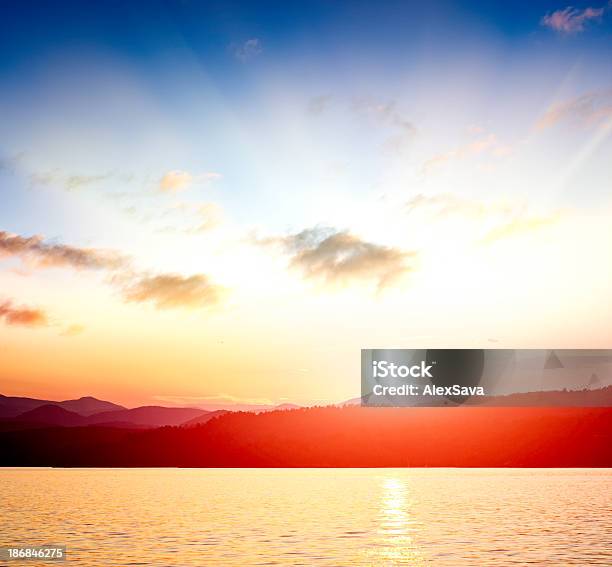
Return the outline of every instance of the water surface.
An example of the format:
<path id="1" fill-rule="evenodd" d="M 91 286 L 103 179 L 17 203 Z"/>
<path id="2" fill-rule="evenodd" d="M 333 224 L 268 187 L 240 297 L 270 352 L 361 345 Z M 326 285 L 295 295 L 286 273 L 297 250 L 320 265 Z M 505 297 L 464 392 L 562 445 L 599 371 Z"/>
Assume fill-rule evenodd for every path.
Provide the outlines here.
<path id="1" fill-rule="evenodd" d="M 279 565 L 389 566 L 394 565 L 470 566 L 525 565 L 612 565 L 612 470 L 447 469 L 0 469 L 0 544 L 67 544 L 68 561 L 86 565 L 232 566 Z"/>

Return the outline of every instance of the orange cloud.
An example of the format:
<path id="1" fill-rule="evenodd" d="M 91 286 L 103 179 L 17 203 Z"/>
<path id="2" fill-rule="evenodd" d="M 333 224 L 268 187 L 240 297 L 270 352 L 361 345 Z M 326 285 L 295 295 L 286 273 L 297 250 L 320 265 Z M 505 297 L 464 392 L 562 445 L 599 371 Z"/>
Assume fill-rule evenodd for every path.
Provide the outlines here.
<path id="1" fill-rule="evenodd" d="M 161 308 L 186 307 L 190 308 L 208 306 L 219 303 L 226 289 L 212 283 L 207 276 L 200 274 L 186 277 L 178 274 L 163 274 L 152 276 L 132 269 L 130 259 L 115 251 L 90 248 L 78 248 L 67 245 L 46 243 L 41 236 L 25 237 L 0 231 L 0 258 L 14 256 L 21 258 L 37 267 L 70 267 L 76 269 L 105 270 L 111 272 L 110 282 L 122 289 L 125 300 L 138 302 L 151 301 Z M 198 230 L 211 229 L 213 221 L 213 209 L 204 207 L 198 212 L 203 216 Z"/>
<path id="2" fill-rule="evenodd" d="M 193 180 L 193 176 L 188 172 L 177 170 L 166 172 L 160 180 L 160 189 L 164 192 L 177 192 L 189 186 Z"/>
<path id="3" fill-rule="evenodd" d="M 5 257 L 16 256 L 38 268 L 65 267 L 71 267 L 75 269 L 117 269 L 126 263 L 127 259 L 114 251 L 90 248 L 79 248 L 61 244 L 52 244 L 44 242 L 43 237 L 38 235 L 25 237 L 0 230 L 0 258 Z"/>
<path id="4" fill-rule="evenodd" d="M 587 126 L 593 125 L 612 116 L 612 90 L 587 93 L 562 103 L 555 104 L 548 109 L 536 123 L 536 129 L 543 130 L 551 127 L 560 122 L 568 120 L 580 123 Z"/>
<path id="5" fill-rule="evenodd" d="M 186 171 L 178 170 L 174 170 L 168 172 L 162 176 L 159 183 L 159 187 L 162 192 L 171 193 L 177 193 L 187 188 L 194 183 L 211 182 L 221 178 L 221 174 L 214 172 L 206 172 L 195 176 Z"/>
<path id="6" fill-rule="evenodd" d="M 42 327 L 48 325 L 48 318 L 46 314 L 43 310 L 37 308 L 21 307 L 14 307 L 11 301 L 6 301 L 0 304 L 0 318 L 8 325 L 32 327 Z"/>
<path id="7" fill-rule="evenodd" d="M 215 306 L 221 302 L 225 294 L 225 288 L 212 283 L 208 277 L 201 274 L 190 276 L 184 276 L 177 274 L 163 274 L 154 276 L 142 276 L 125 286 L 123 291 L 125 299 L 130 302 L 153 302 L 158 309 L 179 308 L 186 308 L 190 309 Z"/>

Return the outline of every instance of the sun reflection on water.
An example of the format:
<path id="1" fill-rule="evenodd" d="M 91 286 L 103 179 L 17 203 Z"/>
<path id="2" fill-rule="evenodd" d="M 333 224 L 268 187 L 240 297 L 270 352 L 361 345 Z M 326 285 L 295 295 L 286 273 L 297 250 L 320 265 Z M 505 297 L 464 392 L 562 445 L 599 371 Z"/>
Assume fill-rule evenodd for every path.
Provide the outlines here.
<path id="1" fill-rule="evenodd" d="M 372 550 L 376 564 L 393 565 L 405 565 L 418 566 L 427 564 L 414 541 L 414 536 L 419 527 L 412 511 L 414 500 L 414 494 L 412 494 L 409 479 L 404 479 L 394 476 L 382 477 L 380 484 L 380 505 L 378 517 L 377 544 Z"/>

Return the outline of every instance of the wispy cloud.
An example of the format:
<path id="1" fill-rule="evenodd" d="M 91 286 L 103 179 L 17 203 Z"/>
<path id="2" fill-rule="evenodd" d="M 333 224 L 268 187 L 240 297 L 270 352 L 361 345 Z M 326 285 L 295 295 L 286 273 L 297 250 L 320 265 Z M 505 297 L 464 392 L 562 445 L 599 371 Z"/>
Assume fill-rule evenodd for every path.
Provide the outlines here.
<path id="1" fill-rule="evenodd" d="M 485 234 L 481 241 L 484 244 L 490 244 L 497 241 L 517 236 L 521 236 L 541 229 L 556 223 L 560 216 L 558 212 L 547 216 L 529 215 L 512 218 L 496 227 L 493 228 Z"/>
<path id="2" fill-rule="evenodd" d="M 168 172 L 162 176 L 159 183 L 159 187 L 162 192 L 175 192 L 180 191 L 188 187 L 193 182 L 193 176 L 185 171 L 175 170 Z"/>
<path id="3" fill-rule="evenodd" d="M 98 186 L 105 181 L 114 180 L 127 181 L 131 180 L 132 175 L 118 175 L 112 172 L 108 172 L 96 174 L 68 174 L 57 169 L 55 170 L 35 172 L 29 175 L 30 183 L 34 185 L 51 185 L 63 187 L 66 191 L 74 191 L 93 186 Z"/>
<path id="4" fill-rule="evenodd" d="M 162 192 L 171 193 L 176 193 L 186 189 L 195 183 L 206 183 L 220 179 L 222 175 L 216 172 L 207 172 L 195 175 L 192 174 L 186 171 L 178 170 L 174 170 L 166 173 L 162 176 L 159 182 L 159 188 Z"/>
<path id="5" fill-rule="evenodd" d="M 56 244 L 45 242 L 43 237 L 38 235 L 26 237 L 0 230 L 0 257 L 17 256 L 28 264 L 40 268 L 63 267 L 70 267 L 78 270 L 83 269 L 97 270 L 102 269 L 117 269 L 125 265 L 127 261 L 126 257 L 114 251 L 94 248 L 79 248 L 62 244 Z"/>
<path id="6" fill-rule="evenodd" d="M 37 327 L 43 327 L 48 326 L 49 322 L 47 314 L 42 309 L 22 306 L 14 306 L 11 301 L 7 300 L 0 303 L 0 318 L 5 324 L 14 326 Z"/>
<path id="7" fill-rule="evenodd" d="M 230 50 L 237 59 L 243 62 L 249 61 L 262 53 L 263 47 L 261 40 L 257 38 L 251 38 L 239 44 L 230 44 Z"/>
<path id="8" fill-rule="evenodd" d="M 421 212 L 431 215 L 441 220 L 452 218 L 463 218 L 470 223 L 471 228 L 477 233 L 476 240 L 483 244 L 490 244 L 496 241 L 520 235 L 552 225 L 560 219 L 561 215 L 560 211 L 555 211 L 551 213 L 539 213 L 532 211 L 526 202 L 497 200 L 487 201 L 463 197 L 452 193 L 439 193 L 430 195 L 422 194 L 416 195 L 407 201 L 405 206 L 408 213 Z"/>
<path id="9" fill-rule="evenodd" d="M 426 194 L 420 193 L 410 198 L 405 205 L 407 212 L 422 210 L 439 217 L 444 217 L 454 215 L 459 215 L 473 217 L 480 217 L 484 215 L 493 213 L 497 214 L 508 215 L 524 210 L 525 205 L 519 205 L 500 202 L 485 202 L 474 199 L 470 199 L 453 193 L 442 193 Z"/>
<path id="10" fill-rule="evenodd" d="M 501 158 L 510 154 L 513 151 L 509 145 L 501 143 L 495 134 L 491 133 L 484 135 L 480 135 L 474 139 L 467 142 L 448 151 L 437 154 L 432 157 L 425 162 L 422 169 L 423 174 L 428 174 L 442 165 L 453 160 L 461 160 L 485 154 L 495 158 Z"/>
<path id="11" fill-rule="evenodd" d="M 415 259 L 417 252 L 409 252 L 396 248 L 368 242 L 349 232 L 323 227 L 315 227 L 287 236 L 259 240 L 260 244 L 280 245 L 290 259 L 290 265 L 303 273 L 304 277 L 320 280 L 327 284 L 350 284 L 360 282 L 374 282 L 380 290 L 397 282 L 402 276 L 415 269 L 411 261 Z"/>
<path id="12" fill-rule="evenodd" d="M 361 98 L 353 100 L 353 108 L 355 112 L 366 116 L 379 125 L 388 129 L 392 132 L 390 136 L 385 143 L 385 147 L 392 150 L 400 150 L 413 140 L 418 131 L 414 123 L 403 114 L 398 107 L 397 102 L 393 100 L 383 102 L 367 98 Z"/>
<path id="13" fill-rule="evenodd" d="M 541 20 L 542 25 L 562 34 L 574 34 L 584 31 L 586 23 L 600 21 L 605 11 L 605 7 L 594 8 L 588 7 L 582 10 L 569 6 L 562 10 L 558 10 L 544 16 Z"/>
<path id="14" fill-rule="evenodd" d="M 85 326 L 78 324 L 67 325 L 61 332 L 60 335 L 64 337 L 73 337 L 77 336 L 81 334 L 85 331 Z"/>
<path id="15" fill-rule="evenodd" d="M 216 228 L 222 224 L 224 215 L 221 207 L 217 203 L 209 203 L 197 204 L 196 213 L 198 220 L 195 226 L 187 230 L 188 233 L 200 233 L 207 232 Z"/>
<path id="16" fill-rule="evenodd" d="M 77 190 L 85 186 L 92 184 L 101 182 L 109 178 L 112 174 L 100 174 L 98 175 L 70 175 L 65 178 L 64 183 L 67 190 Z"/>
<path id="17" fill-rule="evenodd" d="M 356 111 L 366 113 L 383 124 L 397 127 L 404 130 L 408 133 L 412 134 L 416 133 L 416 126 L 400 112 L 396 101 L 392 100 L 384 102 L 377 101 L 366 98 L 364 99 L 358 99 L 354 101 L 354 106 Z"/>
<path id="18" fill-rule="evenodd" d="M 612 90 L 590 92 L 563 102 L 553 104 L 541 117 L 536 124 L 536 129 L 543 130 L 551 127 L 563 121 L 568 121 L 577 123 L 586 126 L 595 125 L 612 117 Z"/>
<path id="19" fill-rule="evenodd" d="M 184 170 L 176 169 L 167 171 L 158 176 L 138 175 L 131 172 L 124 172 L 112 171 L 88 174 L 67 172 L 59 169 L 34 171 L 28 174 L 29 181 L 33 185 L 60 187 L 68 191 L 74 191 L 87 188 L 99 190 L 107 189 L 108 182 L 121 185 L 136 182 L 148 187 L 152 182 L 156 188 L 165 193 L 174 193 L 182 191 L 193 185 L 209 183 L 221 179 L 223 175 L 213 170 L 195 174 Z M 0 169 L 8 169 L 12 161 L 7 159 L 6 164 L 0 163 Z M 106 191 L 105 196 L 113 196 L 118 194 Z M 134 192 L 119 192 L 123 195 L 128 196 Z"/>
<path id="20" fill-rule="evenodd" d="M 217 228 L 223 224 L 224 220 L 224 212 L 219 204 L 212 202 L 207 202 L 203 203 L 180 203 L 173 207 L 166 212 L 170 214 L 179 213 L 186 225 L 178 227 L 170 226 L 161 229 L 162 232 L 181 232 L 185 234 L 200 234 L 208 232 Z"/>
<path id="21" fill-rule="evenodd" d="M 177 307 L 190 309 L 215 306 L 221 302 L 225 295 L 225 288 L 212 283 L 208 277 L 204 275 L 183 276 L 179 274 L 161 274 L 163 275 L 142 276 L 127 284 L 122 291 L 127 302 L 153 302 L 158 309 L 178 308 Z"/>

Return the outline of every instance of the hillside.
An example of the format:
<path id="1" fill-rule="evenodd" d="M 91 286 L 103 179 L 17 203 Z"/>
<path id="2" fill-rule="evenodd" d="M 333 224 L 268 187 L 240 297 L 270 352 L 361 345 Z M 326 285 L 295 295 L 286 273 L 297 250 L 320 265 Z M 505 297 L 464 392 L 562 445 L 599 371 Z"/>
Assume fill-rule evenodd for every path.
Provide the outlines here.
<path id="1" fill-rule="evenodd" d="M 51 405 L 57 406 L 69 411 L 74 412 L 82 416 L 88 416 L 99 412 L 123 410 L 127 408 L 122 406 L 108 401 L 100 400 L 90 396 L 82 397 L 77 399 L 58 401 L 12 396 L 8 396 L 0 395 L 0 418 L 10 418 L 19 416 L 25 412 L 33 410 L 42 406 Z"/>
<path id="2" fill-rule="evenodd" d="M 442 408 L 396 408 L 326 407 L 258 413 L 228 413 L 195 427 L 168 427 L 139 431 L 92 427 L 54 428 L 0 432 L 0 466 L 210 467 L 556 467 L 612 467 L 612 408 L 497 408 L 475 407 Z"/>

